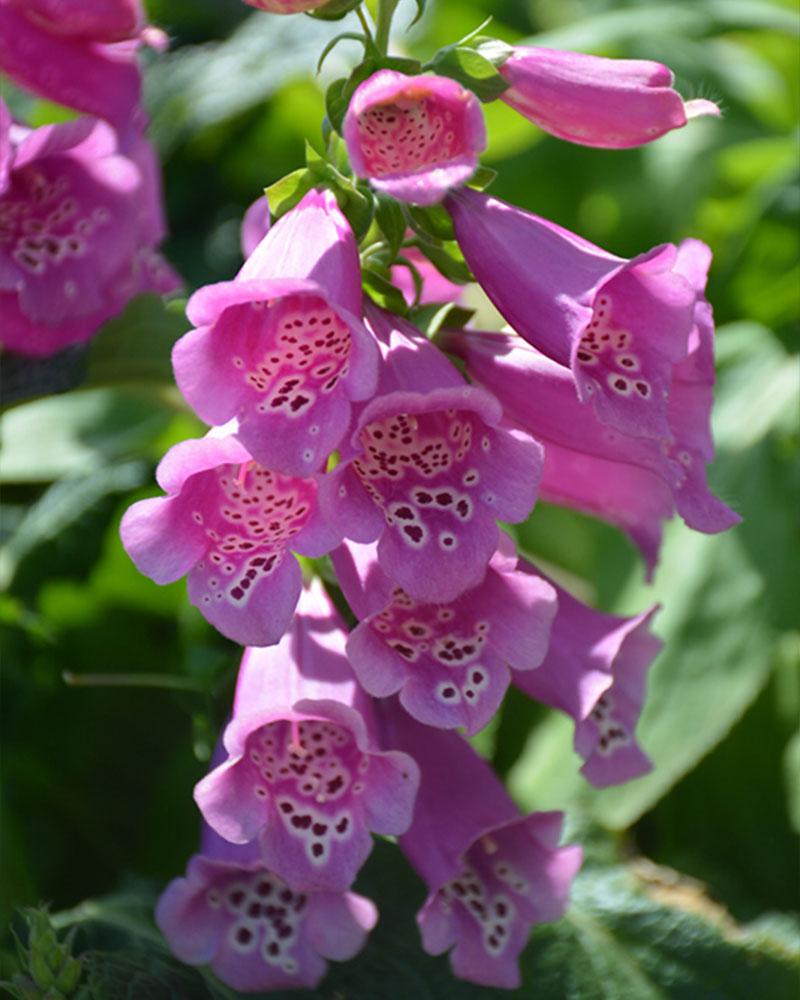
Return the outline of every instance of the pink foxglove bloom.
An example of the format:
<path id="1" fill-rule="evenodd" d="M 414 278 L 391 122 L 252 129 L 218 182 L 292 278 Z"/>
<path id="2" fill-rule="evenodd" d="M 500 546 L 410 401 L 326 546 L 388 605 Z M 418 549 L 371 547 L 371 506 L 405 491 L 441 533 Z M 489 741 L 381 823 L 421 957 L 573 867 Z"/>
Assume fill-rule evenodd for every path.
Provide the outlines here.
<path id="1" fill-rule="evenodd" d="M 479 101 L 475 95 L 452 79 L 429 75 L 411 77 L 383 68 L 359 85 L 351 99 L 343 125 L 343 133 L 353 171 L 359 177 L 368 178 L 375 189 L 401 201 L 427 206 L 440 201 L 448 191 L 465 183 L 476 170 L 479 154 L 486 146 L 486 132 Z"/>
<path id="2" fill-rule="evenodd" d="M 360 321 L 362 303 L 360 266 L 355 238 L 332 193 L 312 191 L 271 229 L 248 258 L 235 280 L 203 287 L 190 298 L 186 313 L 196 328 L 180 339 L 173 350 L 175 377 L 181 392 L 200 418 L 212 425 L 223 425 L 235 416 L 239 422 L 238 436 L 258 462 L 289 475 L 308 475 L 317 471 L 340 442 L 350 422 L 351 401 L 369 398 L 375 390 L 378 351 L 373 338 Z"/>
<path id="3" fill-rule="evenodd" d="M 177 276 L 153 249 L 165 234 L 157 165 L 148 142 L 139 136 L 122 155 L 115 132 L 108 124 L 87 118 L 32 130 L 9 124 L 0 119 L 0 341 L 11 351 L 43 357 L 76 342 L 88 340 L 106 320 L 121 311 L 130 298 L 143 291 L 169 292 L 178 284 Z"/>
<path id="4" fill-rule="evenodd" d="M 361 543 L 379 540 L 377 554 L 381 569 L 413 599 L 428 603 L 447 602 L 480 583 L 499 542 L 498 518 L 513 523 L 525 520 L 535 503 L 543 449 L 525 433 L 501 426 L 502 409 L 497 399 L 484 390 L 466 385 L 458 372 L 412 325 L 375 307 L 368 307 L 367 317 L 381 345 L 383 363 L 379 379 L 379 395 L 361 410 L 349 447 L 337 469 L 322 479 L 320 500 L 330 519 L 345 536 Z"/>
<path id="5" fill-rule="evenodd" d="M 515 988 L 520 984 L 518 958 L 528 939 L 531 924 L 559 919 L 566 909 L 571 883 L 580 866 L 582 853 L 578 846 L 559 847 L 563 816 L 556 811 L 522 816 L 487 763 L 460 736 L 420 725 L 397 707 L 387 709 L 387 729 L 395 745 L 415 754 L 423 773 L 411 830 L 399 839 L 400 846 L 430 891 L 417 917 L 424 949 L 432 955 L 449 951 L 454 974 L 482 985 Z"/>
<path id="6" fill-rule="evenodd" d="M 107 120 L 122 131 L 140 117 L 141 76 L 136 61 L 135 43 L 102 44 L 101 38 L 85 37 L 78 33 L 53 30 L 54 21 L 42 16 L 41 3 L 31 5 L 26 1 L 0 0 L 0 70 L 19 85 L 47 99 Z M 78 7 L 96 14 L 97 6 L 81 0 L 64 24 L 75 26 L 74 16 Z M 99 21 L 108 27 L 121 22 L 100 17 Z"/>
<path id="7" fill-rule="evenodd" d="M 235 437 L 209 437 L 181 442 L 167 452 L 155 475 L 166 495 L 133 503 L 123 518 L 120 531 L 124 546 L 139 570 L 159 584 L 171 583 L 188 574 L 188 593 L 191 601 L 222 634 L 243 645 L 262 646 L 276 643 L 289 625 L 301 591 L 301 571 L 293 552 L 314 558 L 329 552 L 340 539 L 321 516 L 317 501 L 317 479 L 285 477 L 254 462 L 246 449 Z"/>
<path id="8" fill-rule="evenodd" d="M 560 138 L 582 145 L 617 149 L 642 145 L 672 130 L 685 126 L 689 119 L 704 115 L 719 115 L 719 108 L 710 101 L 701 99 L 684 101 L 673 88 L 673 75 L 666 65 L 646 60 L 613 59 L 536 47 L 518 46 L 498 70 L 510 87 L 501 95 L 501 99 L 544 130 Z"/>
<path id="9" fill-rule="evenodd" d="M 156 921 L 173 952 L 182 961 L 191 965 L 210 965 L 221 981 L 236 990 L 249 992 L 317 986 L 327 970 L 326 958 L 344 962 L 359 953 L 378 918 L 373 902 L 355 893 L 305 892 L 292 890 L 284 881 L 266 868 L 260 858 L 257 845 L 232 845 L 204 826 L 200 852 L 190 859 L 185 877 L 176 878 L 167 886 L 156 907 Z"/>
<path id="10" fill-rule="evenodd" d="M 616 257 L 551 222 L 477 191 L 462 189 L 449 199 L 456 235 L 471 271 L 513 329 L 540 351 L 571 371 L 580 401 L 593 402 L 599 421 L 631 435 L 671 439 L 667 412 L 674 367 L 687 357 L 696 308 L 702 296 L 683 273 L 682 251 L 669 243 L 630 260 Z"/>
<path id="11" fill-rule="evenodd" d="M 509 667 L 524 671 L 537 667 L 546 654 L 550 626 L 556 611 L 555 591 L 548 583 L 532 575 L 516 571 L 516 554 L 494 553 L 481 584 L 449 603 L 425 604 L 414 600 L 385 576 L 377 563 L 374 545 L 344 544 L 331 555 L 340 585 L 352 609 L 362 620 L 347 640 L 347 656 L 364 690 L 379 698 L 399 692 L 401 705 L 420 722 L 442 728 L 463 727 L 470 736 L 485 726 L 497 711 L 510 681 Z"/>
<path id="12" fill-rule="evenodd" d="M 313 10 L 323 6 L 331 0 L 244 0 L 244 2 L 261 10 L 276 14 L 294 14 Z"/>
<path id="13" fill-rule="evenodd" d="M 242 254 L 245 259 L 251 255 L 270 229 L 270 212 L 268 199 L 263 194 L 249 206 L 244 215 L 242 221 L 240 239 Z"/>
<path id="14" fill-rule="evenodd" d="M 738 522 L 738 516 L 708 491 L 703 463 L 711 456 L 706 435 L 712 398 L 713 367 L 692 381 L 688 372 L 705 337 L 714 336 L 709 328 L 698 326 L 699 339 L 689 358 L 675 368 L 669 411 L 673 442 L 668 446 L 649 438 L 632 437 L 604 425 L 577 400 L 570 372 L 513 335 L 467 331 L 449 331 L 442 340 L 446 347 L 465 360 L 470 376 L 503 399 L 506 416 L 544 444 L 545 458 L 540 493 L 544 499 L 586 512 L 619 526 L 640 546 L 651 573 L 657 561 L 664 519 L 672 517 L 676 508 L 689 526 L 705 532 L 719 532 Z"/>
<path id="15" fill-rule="evenodd" d="M 370 832 L 397 835 L 409 828 L 419 776 L 415 761 L 403 752 L 379 750 L 370 702 L 356 682 L 345 655 L 346 632 L 322 587 L 318 582 L 303 593 L 293 625 L 278 645 L 266 650 L 246 650 L 240 670 L 232 719 L 223 736 L 228 758 L 197 785 L 194 796 L 208 824 L 229 842 L 245 843 L 258 839 L 264 864 L 295 889 L 338 891 L 347 890 L 372 848 Z"/>
<path id="16" fill-rule="evenodd" d="M 145 20 L 141 0 L 7 0 L 9 6 L 22 12 L 28 19 L 51 33 L 65 37 L 85 39 L 94 42 L 113 43 L 136 37 L 141 33 Z"/>
<path id="17" fill-rule="evenodd" d="M 657 605 L 635 617 L 627 618 L 601 613 L 580 602 L 561 587 L 556 586 L 558 597 L 558 612 L 552 627 L 549 650 L 542 665 L 534 671 L 514 672 L 513 680 L 516 686 L 530 696 L 571 716 L 575 722 L 574 750 L 586 761 L 580 771 L 594 786 L 603 787 L 628 781 L 649 771 L 653 766 L 636 741 L 634 733 L 644 700 L 647 671 L 664 644 L 649 631 L 651 620 L 659 609 Z M 539 571 L 524 560 L 519 560 L 519 570 L 536 575 Z"/>

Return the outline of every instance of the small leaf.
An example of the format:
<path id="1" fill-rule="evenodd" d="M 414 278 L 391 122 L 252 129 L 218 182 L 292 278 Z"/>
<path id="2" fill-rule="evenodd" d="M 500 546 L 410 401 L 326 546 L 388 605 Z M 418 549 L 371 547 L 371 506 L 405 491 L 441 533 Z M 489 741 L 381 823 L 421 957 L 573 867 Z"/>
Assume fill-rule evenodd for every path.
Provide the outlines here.
<path id="1" fill-rule="evenodd" d="M 320 72 L 328 55 L 342 40 L 354 40 L 366 45 L 366 36 L 355 32 L 344 32 L 335 36 L 323 49 L 318 60 L 316 68 L 316 73 Z"/>
<path id="2" fill-rule="evenodd" d="M 424 13 L 426 4 L 426 0 L 415 0 L 417 10 L 414 17 L 407 25 L 406 30 L 410 29 L 412 27 L 420 20 Z"/>
<path id="3" fill-rule="evenodd" d="M 398 315 L 405 315 L 409 311 L 402 293 L 383 275 L 368 267 L 361 272 L 365 291 L 376 304 Z"/>
<path id="4" fill-rule="evenodd" d="M 264 190 L 267 198 L 272 218 L 276 220 L 297 205 L 303 197 L 314 185 L 314 177 L 306 168 L 299 168 L 274 183 Z"/>
<path id="5" fill-rule="evenodd" d="M 340 181 L 331 184 L 340 209 L 349 222 L 358 241 L 362 240 L 371 226 L 374 215 L 374 201 L 371 194 L 366 194 L 339 174 Z M 335 168 L 330 168 L 332 172 Z"/>
<path id="6" fill-rule="evenodd" d="M 484 190 L 494 181 L 498 174 L 498 171 L 486 166 L 479 166 L 476 171 L 468 182 L 469 187 L 479 190 Z"/>
<path id="7" fill-rule="evenodd" d="M 428 241 L 433 240 L 453 241 L 455 237 L 451 216 L 441 204 L 428 207 L 407 206 L 408 219 L 412 228 L 424 237 L 428 237 Z"/>
<path id="8" fill-rule="evenodd" d="M 457 46 L 444 49 L 431 62 L 431 67 L 441 74 L 453 78 L 472 91 L 484 102 L 490 102 L 497 99 L 508 89 L 509 85 L 498 72 L 492 62 L 473 49 L 465 46 Z"/>
<path id="9" fill-rule="evenodd" d="M 465 284 L 474 280 L 473 276 L 464 261 L 457 244 L 451 242 L 437 247 L 419 239 L 416 243 L 420 250 L 443 275 L 451 281 L 458 284 Z"/>
<path id="10" fill-rule="evenodd" d="M 376 221 L 386 239 L 389 246 L 391 259 L 395 258 L 402 243 L 406 232 L 406 222 L 402 209 L 398 203 L 392 199 L 379 195 L 377 198 Z"/>

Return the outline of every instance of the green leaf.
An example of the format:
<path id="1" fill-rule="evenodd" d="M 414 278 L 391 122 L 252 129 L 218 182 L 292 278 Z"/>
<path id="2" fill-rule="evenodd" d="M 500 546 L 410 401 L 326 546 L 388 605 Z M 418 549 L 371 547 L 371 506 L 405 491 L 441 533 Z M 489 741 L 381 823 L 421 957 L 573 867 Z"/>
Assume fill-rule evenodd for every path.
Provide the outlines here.
<path id="1" fill-rule="evenodd" d="M 420 20 L 424 13 L 426 4 L 426 0 L 415 0 L 416 8 L 416 12 L 414 18 L 407 24 L 406 31 L 412 27 Z"/>
<path id="2" fill-rule="evenodd" d="M 407 315 L 408 307 L 402 294 L 384 275 L 366 266 L 362 272 L 364 290 L 376 304 L 398 315 Z"/>
<path id="3" fill-rule="evenodd" d="M 430 65 L 436 72 L 454 79 L 475 93 L 482 102 L 489 102 L 496 100 L 508 89 L 509 85 L 500 74 L 490 60 L 475 50 L 466 46 L 456 46 L 444 49 L 433 59 Z"/>
<path id="4" fill-rule="evenodd" d="M 392 199 L 378 194 L 375 219 L 388 244 L 391 260 L 396 257 L 406 233 L 406 221 L 402 209 L 398 203 Z"/>
<path id="5" fill-rule="evenodd" d="M 297 205 L 304 196 L 314 185 L 314 178 L 309 170 L 303 168 L 299 168 L 279 180 L 264 190 L 269 204 L 270 214 L 275 221 Z"/>
<path id="6" fill-rule="evenodd" d="M 468 182 L 468 186 L 480 190 L 484 190 L 497 178 L 498 171 L 486 166 L 479 166 L 471 178 Z"/>
<path id="7" fill-rule="evenodd" d="M 315 10 L 306 12 L 309 16 L 319 20 L 338 20 L 342 18 L 349 12 L 359 6 L 364 0 L 328 0 L 330 2 Z"/>
<path id="8" fill-rule="evenodd" d="M 466 284 L 474 279 L 462 256 L 457 244 L 450 242 L 441 246 L 435 246 L 420 239 L 416 244 L 420 250 L 446 278 L 455 283 Z"/>
<path id="9" fill-rule="evenodd" d="M 340 175 L 341 180 L 331 185 L 337 200 L 338 205 L 352 227 L 357 241 L 363 239 L 372 224 L 374 213 L 374 200 L 371 194 L 367 194 L 353 185 L 345 178 Z"/>
<path id="10" fill-rule="evenodd" d="M 428 207 L 423 207 L 408 205 L 406 209 L 410 225 L 424 237 L 435 240 L 454 241 L 455 237 L 451 217 L 445 208 L 441 204 Z"/>

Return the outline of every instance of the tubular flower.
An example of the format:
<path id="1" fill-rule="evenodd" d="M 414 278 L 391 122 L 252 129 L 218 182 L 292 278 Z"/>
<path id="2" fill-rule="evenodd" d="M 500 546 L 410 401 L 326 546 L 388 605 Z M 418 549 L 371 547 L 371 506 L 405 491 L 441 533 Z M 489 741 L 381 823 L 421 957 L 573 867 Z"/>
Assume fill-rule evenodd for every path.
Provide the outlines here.
<path id="1" fill-rule="evenodd" d="M 240 669 L 232 719 L 223 736 L 228 759 L 199 783 L 194 796 L 208 824 L 229 842 L 246 843 L 258 838 L 263 862 L 294 889 L 342 891 L 350 885 L 371 850 L 370 832 L 397 835 L 410 826 L 419 773 L 413 759 L 403 752 L 378 750 L 370 703 L 357 684 L 345 656 L 346 631 L 319 583 L 303 594 L 292 627 L 277 646 L 267 650 L 246 650 Z"/>
<path id="2" fill-rule="evenodd" d="M 56 17 L 52 2 L 20 0 L 0 0 L 0 69 L 16 83 L 47 99 L 107 120 L 122 132 L 142 117 L 139 107 L 141 84 L 134 43 L 103 44 L 109 35 L 117 35 L 130 20 L 133 12 L 129 4 L 111 4 L 105 10 L 95 3 L 71 0 L 66 18 Z"/>
<path id="3" fill-rule="evenodd" d="M 570 886 L 582 860 L 579 846 L 558 847 L 563 816 L 555 811 L 522 816 L 489 766 L 460 736 L 420 725 L 394 705 L 386 708 L 387 729 L 394 744 L 413 752 L 421 767 L 422 776 L 413 825 L 398 843 L 430 891 L 417 917 L 424 948 L 431 955 L 449 951 L 455 975 L 483 985 L 513 988 L 520 984 L 518 958 L 527 941 L 531 924 L 559 919 L 566 908 Z"/>
<path id="4" fill-rule="evenodd" d="M 649 771 L 653 766 L 635 740 L 634 732 L 644 700 L 647 671 L 664 644 L 649 631 L 650 621 L 659 609 L 657 605 L 636 617 L 626 618 L 601 613 L 580 602 L 561 587 L 554 585 L 558 596 L 558 611 L 552 628 L 549 649 L 542 665 L 534 671 L 514 672 L 513 683 L 528 695 L 571 716 L 575 722 L 575 749 L 585 762 L 580 772 L 595 786 L 603 787 L 628 781 Z M 539 574 L 534 566 L 520 558 L 518 568 L 526 573 Z"/>
<path id="5" fill-rule="evenodd" d="M 270 229 L 270 212 L 268 199 L 263 194 L 250 205 L 243 216 L 240 235 L 240 244 L 243 256 L 246 260 L 251 255 Z"/>
<path id="6" fill-rule="evenodd" d="M 164 236 L 158 172 L 151 147 L 139 136 L 123 156 L 113 129 L 104 122 L 85 118 L 32 130 L 10 124 L 7 112 L 0 114 L 0 306 L 3 318 L 0 340 L 11 351 L 43 357 L 75 342 L 88 340 L 107 319 L 119 312 L 133 295 L 145 291 L 166 292 L 175 289 L 179 279 L 153 248 Z"/>
<path id="7" fill-rule="evenodd" d="M 8 5 L 22 12 L 29 20 L 55 35 L 102 43 L 113 43 L 137 37 L 141 33 L 145 20 L 141 0 L 8 0 Z"/>
<path id="8" fill-rule="evenodd" d="M 685 126 L 689 119 L 704 115 L 720 115 L 719 109 L 713 102 L 701 99 L 684 101 L 673 88 L 673 74 L 666 65 L 646 60 L 612 59 L 544 48 L 518 46 L 498 70 L 509 86 L 500 99 L 544 130 L 562 139 L 588 146 L 619 149 L 647 143 L 672 130 Z"/>
<path id="9" fill-rule="evenodd" d="M 378 396 L 361 410 L 344 461 L 322 481 L 320 499 L 329 518 L 346 537 L 363 542 L 379 540 L 377 555 L 382 570 L 413 599 L 429 603 L 450 601 L 480 583 L 499 540 L 498 518 L 515 523 L 525 519 L 535 503 L 541 462 L 541 447 L 524 433 L 501 426 L 502 409 L 498 401 L 484 390 L 465 385 L 459 373 L 411 325 L 371 306 L 366 314 L 383 352 Z"/>
<path id="10" fill-rule="evenodd" d="M 243 645 L 261 646 L 276 643 L 288 626 L 301 592 L 301 571 L 292 551 L 314 558 L 329 552 L 340 540 L 318 511 L 316 478 L 289 478 L 255 463 L 245 447 L 233 437 L 210 437 L 178 443 L 165 455 L 155 476 L 167 495 L 133 503 L 123 518 L 120 531 L 123 544 L 139 570 L 161 585 L 188 575 L 188 591 L 190 600 L 221 633 Z"/>
<path id="11" fill-rule="evenodd" d="M 544 499 L 598 516 L 624 529 L 641 549 L 651 573 L 657 561 L 663 522 L 677 510 L 691 528 L 708 532 L 721 532 L 739 521 L 738 516 L 709 492 L 703 463 L 713 456 L 708 433 L 708 416 L 712 403 L 713 363 L 703 373 L 697 356 L 711 346 L 712 330 L 700 316 L 689 357 L 675 368 L 668 414 L 673 440 L 669 446 L 650 438 L 633 437 L 604 425 L 577 400 L 570 372 L 513 335 L 452 330 L 443 337 L 444 346 L 465 360 L 471 377 L 487 389 L 503 396 L 506 417 L 541 441 L 546 451 L 540 492 Z"/>
<path id="12" fill-rule="evenodd" d="M 545 355 L 571 370 L 580 402 L 592 401 L 599 421 L 631 435 L 671 440 L 667 410 L 675 366 L 687 358 L 696 310 L 703 297 L 683 273 L 682 252 L 672 244 L 663 245 L 630 260 L 614 256 L 553 223 L 477 191 L 464 189 L 448 199 L 458 241 L 470 269 L 512 328 Z"/>
<path id="13" fill-rule="evenodd" d="M 309 892 L 294 891 L 260 861 L 257 845 L 231 845 L 204 826 L 200 852 L 190 859 L 185 876 L 171 881 L 158 901 L 155 919 L 176 957 L 190 965 L 210 965 L 220 980 L 234 989 L 246 992 L 316 986 L 328 970 L 325 959 L 344 961 L 357 955 L 378 918 L 373 902 L 355 893 Z"/>
<path id="14" fill-rule="evenodd" d="M 481 584 L 448 603 L 424 604 L 410 598 L 401 587 L 392 584 L 378 566 L 374 547 L 347 543 L 331 554 L 338 580 L 350 607 L 363 619 L 347 640 L 347 655 L 362 687 L 373 696 L 385 697 L 399 691 L 402 707 L 420 722 L 441 728 L 464 727 L 469 736 L 483 728 L 497 711 L 510 681 L 509 667 L 525 671 L 537 667 L 546 654 L 550 625 L 556 611 L 555 591 L 548 583 L 534 576 L 515 571 L 516 556 L 495 552 Z"/>
<path id="15" fill-rule="evenodd" d="M 354 174 L 369 179 L 373 187 L 398 200 L 427 206 L 441 200 L 448 191 L 465 183 L 476 170 L 478 154 L 486 147 L 486 132 L 480 105 L 475 95 L 452 79 L 430 75 L 410 77 L 384 68 L 361 83 L 353 95 L 344 120 L 343 133 Z"/>
<path id="16" fill-rule="evenodd" d="M 291 476 L 315 473 L 341 441 L 350 421 L 351 401 L 369 398 L 375 389 L 378 352 L 372 336 L 361 323 L 361 285 L 358 253 L 353 233 L 330 192 L 312 191 L 271 229 L 251 253 L 235 280 L 203 287 L 190 298 L 186 313 L 196 328 L 179 340 L 172 353 L 175 377 L 182 394 L 202 420 L 220 426 L 236 416 L 239 424 L 237 435 L 258 462 Z"/>
<path id="17" fill-rule="evenodd" d="M 321 7 L 330 2 L 330 0 L 244 0 L 244 2 L 261 10 L 276 14 L 294 14 L 313 10 Z"/>

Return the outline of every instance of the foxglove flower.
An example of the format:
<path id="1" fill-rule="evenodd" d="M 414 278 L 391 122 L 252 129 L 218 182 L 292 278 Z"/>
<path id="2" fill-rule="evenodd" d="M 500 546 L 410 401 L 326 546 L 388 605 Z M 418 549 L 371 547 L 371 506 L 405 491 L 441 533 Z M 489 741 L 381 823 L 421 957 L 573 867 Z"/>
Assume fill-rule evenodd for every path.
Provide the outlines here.
<path id="1" fill-rule="evenodd" d="M 518 958 L 527 941 L 531 924 L 559 919 L 566 908 L 571 882 L 581 864 L 581 849 L 575 846 L 559 847 L 563 815 L 557 812 L 535 813 L 523 818 L 488 764 L 458 735 L 419 725 L 397 707 L 386 707 L 387 732 L 395 745 L 414 753 L 420 765 L 422 776 L 413 825 L 398 843 L 430 891 L 417 917 L 424 949 L 432 955 L 451 951 L 451 963 L 456 976 L 487 986 L 514 988 L 520 984 Z"/>
<path id="2" fill-rule="evenodd" d="M 427 206 L 441 200 L 448 191 L 465 183 L 476 170 L 478 154 L 486 148 L 486 131 L 479 102 L 474 94 L 452 79 L 430 75 L 410 77 L 392 70 L 382 69 L 360 84 L 351 99 L 343 124 L 343 133 L 353 171 L 359 177 L 368 178 L 374 188 L 398 200 Z"/>
<path id="3" fill-rule="evenodd" d="M 200 852 L 190 859 L 185 876 L 171 881 L 158 901 L 155 919 L 175 956 L 189 965 L 210 965 L 220 980 L 234 989 L 247 992 L 317 986 L 328 968 L 325 959 L 344 961 L 357 955 L 378 918 L 373 902 L 355 893 L 311 892 L 294 891 L 263 865 L 256 845 L 231 845 L 204 826 Z"/>
<path id="4" fill-rule="evenodd" d="M 544 444 L 545 456 L 540 492 L 544 499 L 592 514 L 621 527 L 640 547 L 651 573 L 657 561 L 664 519 L 672 517 L 676 508 L 689 526 L 708 533 L 726 530 L 740 519 L 708 491 L 703 462 L 712 456 L 706 435 L 712 398 L 713 362 L 709 371 L 691 381 L 689 366 L 694 370 L 696 355 L 713 335 L 710 328 L 698 325 L 698 339 L 687 360 L 676 367 L 668 413 L 674 442 L 669 446 L 647 438 L 633 437 L 603 425 L 576 397 L 570 373 L 513 335 L 467 331 L 448 331 L 440 342 L 466 361 L 470 376 L 490 391 L 502 396 L 507 417 Z"/>
<path id="5" fill-rule="evenodd" d="M 240 237 L 240 243 L 243 257 L 248 259 L 270 229 L 270 212 L 268 199 L 263 194 L 250 205 L 243 216 Z"/>
<path id="6" fill-rule="evenodd" d="M 93 42 L 112 43 L 137 37 L 143 29 L 145 21 L 141 0 L 7 0 L 8 6 L 18 10 L 30 20 L 47 31 L 60 36 L 85 39 Z"/>
<path id="7" fill-rule="evenodd" d="M 320 514 L 317 501 L 317 479 L 286 477 L 255 463 L 243 445 L 233 437 L 209 437 L 199 440 L 187 440 L 171 448 L 160 464 L 155 477 L 167 496 L 138 501 L 124 514 L 120 529 L 123 545 L 140 571 L 162 585 L 188 575 L 188 598 L 221 633 L 243 645 L 263 646 L 277 642 L 288 626 L 301 592 L 301 571 L 293 552 L 314 558 L 323 555 L 337 544 L 338 537 Z"/>
<path id="8" fill-rule="evenodd" d="M 403 752 L 378 750 L 370 702 L 356 682 L 345 655 L 346 632 L 319 582 L 302 595 L 292 628 L 275 648 L 245 651 L 238 679 L 232 721 L 223 733 L 228 759 L 199 783 L 194 796 L 208 824 L 229 842 L 245 843 L 258 839 L 264 863 L 294 889 L 340 891 L 347 889 L 371 850 L 370 832 L 397 835 L 409 828 L 419 776 L 415 761 Z"/>
<path id="9" fill-rule="evenodd" d="M 179 283 L 177 277 L 154 249 L 164 234 L 157 162 L 147 140 L 138 136 L 122 155 L 115 132 L 106 123 L 86 118 L 31 130 L 10 124 L 7 114 L 5 128 L 0 116 L 0 151 L 5 143 L 5 172 L 0 165 L 0 311 L 3 317 L 0 340 L 8 349 L 33 356 L 49 355 L 69 344 L 89 339 L 107 319 L 121 311 L 129 299 L 141 291 L 169 292 Z"/>
<path id="10" fill-rule="evenodd" d="M 629 261 L 615 256 L 552 223 L 478 191 L 463 189 L 448 200 L 456 235 L 471 271 L 513 329 L 544 354 L 571 370 L 580 401 L 592 401 L 599 421 L 629 434 L 669 440 L 668 401 L 675 365 L 686 359 L 700 295 L 683 274 L 680 251 L 673 245 L 662 245 Z"/>
<path id="11" fill-rule="evenodd" d="M 17 84 L 47 99 L 107 120 L 122 132 L 134 123 L 141 124 L 142 115 L 139 107 L 141 84 L 134 43 L 102 44 L 103 36 L 116 33 L 129 18 L 129 12 L 122 5 L 116 6 L 114 16 L 103 14 L 98 6 L 81 0 L 70 4 L 70 13 L 63 22 L 51 12 L 45 16 L 46 9 L 41 0 L 31 5 L 25 0 L 0 0 L 0 70 Z M 87 27 L 96 14 L 94 27 L 100 35 L 84 36 L 77 27 L 85 13 Z"/>
<path id="12" fill-rule="evenodd" d="M 188 301 L 187 314 L 196 327 L 175 344 L 173 360 L 176 382 L 190 406 L 207 423 L 220 426 L 236 416 L 239 422 L 238 437 L 258 462 L 288 475 L 308 475 L 317 471 L 347 431 L 352 401 L 368 398 L 374 393 L 378 353 L 373 338 L 360 321 L 361 307 L 360 265 L 354 236 L 332 193 L 312 191 L 271 229 L 249 257 L 235 280 L 203 287 Z"/>
<path id="13" fill-rule="evenodd" d="M 635 617 L 627 618 L 601 613 L 580 602 L 561 587 L 556 586 L 558 597 L 558 612 L 552 627 L 549 649 L 542 665 L 534 671 L 513 671 L 514 684 L 529 696 L 571 716 L 575 723 L 574 749 L 586 761 L 580 771 L 594 786 L 603 787 L 628 781 L 649 771 L 653 766 L 636 741 L 634 733 L 644 700 L 647 671 L 664 644 L 649 631 L 650 622 L 659 609 L 657 605 Z M 539 574 L 535 567 L 521 559 L 518 568 L 526 573 Z"/>
<path id="14" fill-rule="evenodd" d="M 278 14 L 294 14 L 313 10 L 321 7 L 330 2 L 330 0 L 243 0 L 249 5 L 268 12 Z"/>
<path id="15" fill-rule="evenodd" d="M 526 519 L 535 501 L 543 450 L 523 432 L 501 426 L 502 409 L 498 401 L 484 390 L 467 386 L 458 372 L 413 326 L 374 307 L 368 307 L 367 318 L 380 343 L 383 361 L 379 377 L 379 395 L 362 409 L 343 461 L 321 483 L 320 501 L 330 519 L 345 536 L 361 543 L 379 540 L 377 554 L 381 569 L 413 599 L 429 603 L 448 602 L 480 583 L 499 541 L 498 518 L 514 523 Z"/>
<path id="16" fill-rule="evenodd" d="M 517 46 L 498 70 L 509 86 L 500 99 L 544 130 L 562 139 L 588 146 L 618 149 L 642 145 L 672 130 L 685 126 L 689 119 L 704 115 L 719 115 L 719 108 L 710 101 L 701 99 L 684 101 L 673 88 L 673 74 L 666 65 L 646 60 L 613 59 L 536 47 Z"/>
<path id="17" fill-rule="evenodd" d="M 497 711 L 510 681 L 509 667 L 524 671 L 537 667 L 546 653 L 551 623 L 556 611 L 555 590 L 539 577 L 515 571 L 516 555 L 499 551 L 492 557 L 482 583 L 449 603 L 424 604 L 414 600 L 385 576 L 377 563 L 375 547 L 347 543 L 331 554 L 339 583 L 352 609 L 362 620 L 347 640 L 347 656 L 363 688 L 374 697 L 385 697 L 399 691 L 401 705 L 419 722 L 442 728 L 464 727 L 469 736 L 483 728 Z"/>

